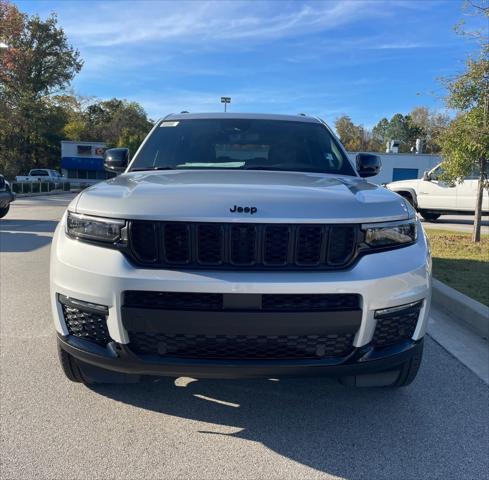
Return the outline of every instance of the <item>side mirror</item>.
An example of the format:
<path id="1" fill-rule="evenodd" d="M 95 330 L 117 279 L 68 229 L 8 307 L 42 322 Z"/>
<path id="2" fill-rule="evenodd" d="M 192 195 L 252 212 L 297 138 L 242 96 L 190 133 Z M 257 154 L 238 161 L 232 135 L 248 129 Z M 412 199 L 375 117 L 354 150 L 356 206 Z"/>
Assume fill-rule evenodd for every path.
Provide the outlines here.
<path id="1" fill-rule="evenodd" d="M 362 177 L 369 177 L 374 176 L 380 173 L 382 164 L 381 158 L 377 155 L 365 153 L 359 153 L 356 157 L 356 166 L 358 174 Z"/>
<path id="2" fill-rule="evenodd" d="M 129 158 L 129 149 L 125 148 L 113 148 L 105 151 L 104 158 L 104 167 L 106 171 L 121 173 L 126 169 L 128 164 Z"/>
<path id="3" fill-rule="evenodd" d="M 424 181 L 429 181 L 431 180 L 431 176 L 429 172 L 427 171 L 426 170 L 423 174 L 423 177 L 422 177 Z"/>

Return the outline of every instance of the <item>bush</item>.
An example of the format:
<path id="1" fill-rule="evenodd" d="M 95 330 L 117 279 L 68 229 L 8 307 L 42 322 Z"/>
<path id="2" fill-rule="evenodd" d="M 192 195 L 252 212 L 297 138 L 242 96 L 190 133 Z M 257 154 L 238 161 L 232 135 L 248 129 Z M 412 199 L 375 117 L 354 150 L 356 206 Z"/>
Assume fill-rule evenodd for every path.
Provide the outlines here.
<path id="1" fill-rule="evenodd" d="M 40 185 L 40 191 L 43 192 L 48 192 L 49 190 L 49 183 L 47 182 L 41 182 Z"/>
<path id="2" fill-rule="evenodd" d="M 36 182 L 37 183 L 32 183 L 31 186 L 32 193 L 39 193 L 40 191 L 40 183 Z"/>

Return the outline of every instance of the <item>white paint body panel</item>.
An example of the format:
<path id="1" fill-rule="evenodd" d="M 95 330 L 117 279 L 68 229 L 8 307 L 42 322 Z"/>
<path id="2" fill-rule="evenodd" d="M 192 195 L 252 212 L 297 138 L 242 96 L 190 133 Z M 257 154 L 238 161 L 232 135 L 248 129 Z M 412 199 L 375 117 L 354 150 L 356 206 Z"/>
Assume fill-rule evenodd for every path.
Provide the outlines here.
<path id="1" fill-rule="evenodd" d="M 421 225 L 417 224 L 420 232 L 417 243 L 409 247 L 363 256 L 353 268 L 344 271 L 298 272 L 187 271 L 134 268 L 119 251 L 96 246 L 70 239 L 65 233 L 65 216 L 54 234 L 51 258 L 51 295 L 53 314 L 57 331 L 63 334 L 67 333 L 56 297 L 57 293 L 82 300 L 109 306 L 108 326 L 111 337 L 118 342 L 127 343 L 129 339 L 121 321 L 120 310 L 123 290 L 171 291 L 223 293 L 356 293 L 362 296 L 363 316 L 361 326 L 353 343 L 357 346 L 365 345 L 371 340 L 375 327 L 374 310 L 405 304 L 417 300 L 426 299 L 413 339 L 420 339 L 425 332 L 431 295 L 431 262 L 428 249 Z"/>
<path id="2" fill-rule="evenodd" d="M 315 173 L 258 171 L 196 170 L 177 170 L 166 172 L 139 172 L 127 173 L 111 180 L 94 185 L 81 193 L 76 206 L 77 213 L 128 219 L 225 222 L 328 223 L 356 223 L 407 219 L 409 214 L 404 202 L 384 188 L 370 183 L 358 177 L 338 176 Z M 229 211 L 235 205 L 254 206 L 258 209 L 256 215 L 236 215 Z"/>

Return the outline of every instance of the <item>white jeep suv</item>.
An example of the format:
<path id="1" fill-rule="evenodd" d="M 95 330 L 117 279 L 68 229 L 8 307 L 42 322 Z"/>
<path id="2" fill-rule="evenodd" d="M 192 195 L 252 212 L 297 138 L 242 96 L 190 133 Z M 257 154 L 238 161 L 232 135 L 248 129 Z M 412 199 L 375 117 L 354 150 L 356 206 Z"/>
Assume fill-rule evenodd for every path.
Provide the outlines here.
<path id="1" fill-rule="evenodd" d="M 422 179 L 415 179 L 392 182 L 386 185 L 386 187 L 407 199 L 419 212 L 424 219 L 429 221 L 433 221 L 437 219 L 442 215 L 449 214 L 467 215 L 474 214 L 478 184 L 479 173 L 475 172 L 465 178 L 463 182 L 455 183 L 445 182 L 442 177 L 443 169 L 443 164 L 439 164 L 429 172 L 425 172 Z M 489 214 L 489 193 L 487 189 L 483 193 L 482 211 L 484 215 Z"/>
<path id="2" fill-rule="evenodd" d="M 431 295 L 431 260 L 426 238 L 412 206 L 403 198 L 362 178 L 379 173 L 380 157 L 360 153 L 354 166 L 330 129 L 319 119 L 302 116 L 244 114 L 190 114 L 170 115 L 156 124 L 129 164 L 127 149 L 108 149 L 104 162 L 108 170 L 124 172 L 115 178 L 86 189 L 73 200 L 55 232 L 51 256 L 51 297 L 61 364 L 69 380 L 85 382 L 124 382 L 157 375 L 224 378 L 299 375 L 334 375 L 349 385 L 402 386 L 411 383 L 419 369 Z"/>

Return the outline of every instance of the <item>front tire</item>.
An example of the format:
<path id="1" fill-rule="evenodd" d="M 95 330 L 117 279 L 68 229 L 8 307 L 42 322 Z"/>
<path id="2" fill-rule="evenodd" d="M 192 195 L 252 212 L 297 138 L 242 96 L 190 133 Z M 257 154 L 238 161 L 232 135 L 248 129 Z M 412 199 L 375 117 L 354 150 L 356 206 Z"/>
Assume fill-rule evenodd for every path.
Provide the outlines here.
<path id="1" fill-rule="evenodd" d="M 413 357 L 412 357 L 406 362 L 402 366 L 399 377 L 393 387 L 402 387 L 410 385 L 414 380 L 419 370 L 422 361 L 423 353 L 423 348 L 420 348 Z"/>
<path id="2" fill-rule="evenodd" d="M 58 345 L 57 347 L 58 355 L 61 367 L 66 377 L 71 381 L 77 383 L 85 383 L 85 380 L 80 369 L 76 359 L 65 351 Z"/>
<path id="3" fill-rule="evenodd" d="M 383 372 L 368 374 L 362 374 L 353 376 L 343 377 L 339 379 L 342 384 L 346 386 L 363 387 L 385 387 L 396 388 L 408 386 L 413 382 L 419 370 L 421 364 L 423 353 L 423 345 L 421 345 L 414 355 L 394 370 L 390 370 Z"/>
<path id="4" fill-rule="evenodd" d="M 5 207 L 0 208 L 0 218 L 3 218 L 8 212 L 10 208 L 10 204 L 9 204 Z"/>
<path id="5" fill-rule="evenodd" d="M 439 218 L 441 214 L 433 213 L 432 212 L 420 211 L 421 216 L 426 220 L 429 221 L 435 221 Z"/>
<path id="6" fill-rule="evenodd" d="M 71 381 L 77 383 L 82 383 L 86 385 L 101 384 L 109 384 L 114 383 L 119 384 L 138 383 L 141 379 L 140 375 L 127 374 L 112 371 L 80 361 L 64 350 L 58 344 L 57 346 L 59 359 L 62 369 L 66 377 Z"/>

